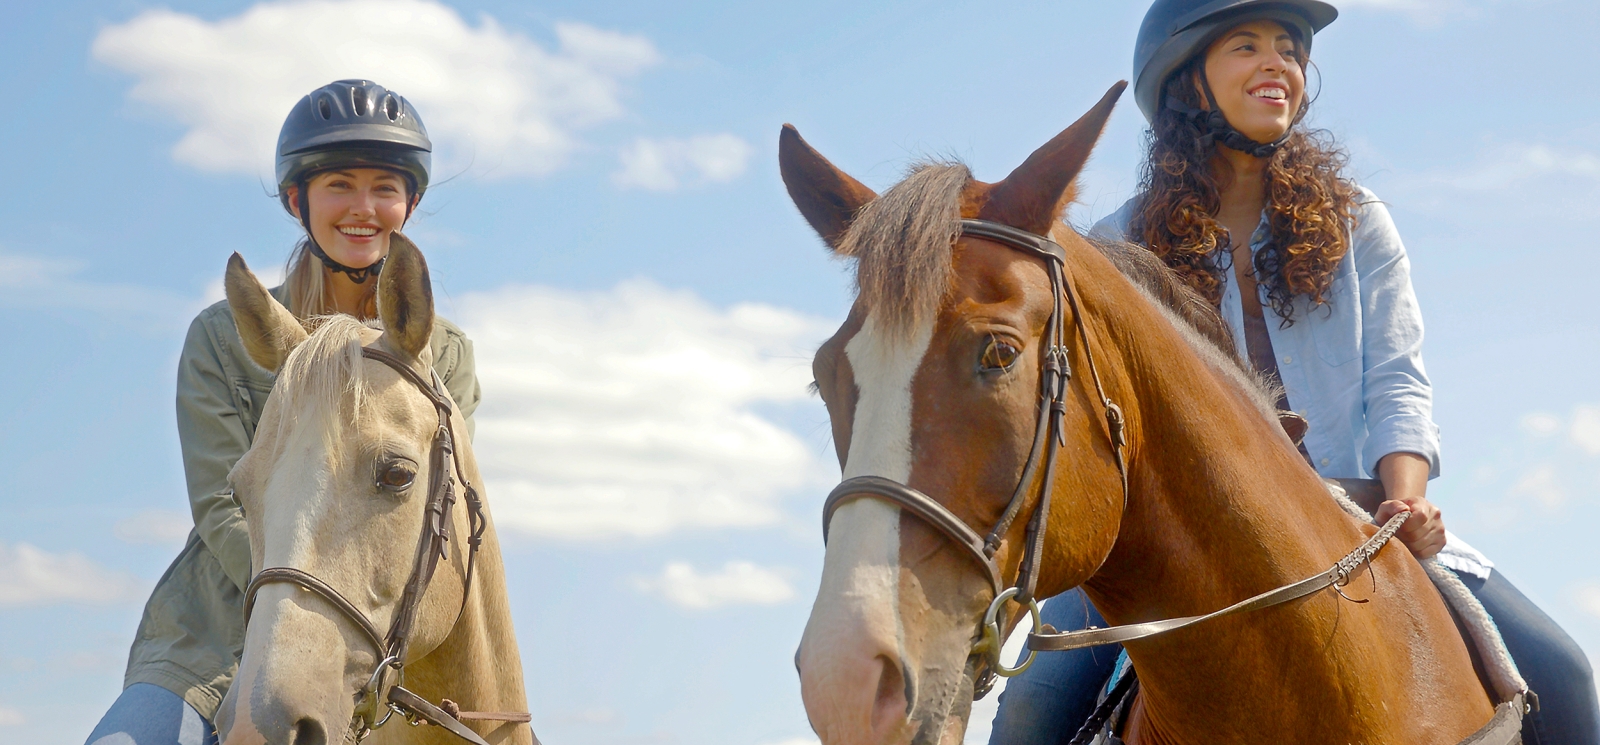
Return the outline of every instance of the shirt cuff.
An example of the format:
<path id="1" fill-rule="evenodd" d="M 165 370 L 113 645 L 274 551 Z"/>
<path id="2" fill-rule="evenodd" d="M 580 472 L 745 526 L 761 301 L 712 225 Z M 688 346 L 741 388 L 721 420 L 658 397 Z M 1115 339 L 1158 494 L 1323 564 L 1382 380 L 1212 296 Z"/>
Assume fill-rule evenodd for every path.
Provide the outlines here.
<path id="1" fill-rule="evenodd" d="M 1378 472 L 1377 463 L 1386 455 L 1397 452 L 1410 452 L 1425 458 L 1430 466 L 1429 478 L 1434 479 L 1440 475 L 1439 438 L 1439 429 L 1431 420 L 1418 417 L 1388 419 L 1369 431 L 1362 455 L 1363 464 L 1367 472 L 1375 477 Z"/>

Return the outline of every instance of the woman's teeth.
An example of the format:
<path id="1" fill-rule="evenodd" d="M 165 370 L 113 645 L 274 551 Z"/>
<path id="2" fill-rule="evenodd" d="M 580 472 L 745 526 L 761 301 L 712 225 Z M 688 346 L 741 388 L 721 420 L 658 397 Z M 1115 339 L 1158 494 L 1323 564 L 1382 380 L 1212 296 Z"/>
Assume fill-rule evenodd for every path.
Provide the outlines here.
<path id="1" fill-rule="evenodd" d="M 345 235 L 355 237 L 369 237 L 373 236 L 377 233 L 377 229 L 365 227 L 345 226 L 338 226 L 338 231 Z"/>
<path id="2" fill-rule="evenodd" d="M 1252 93 L 1254 97 L 1278 100 L 1286 99 L 1286 94 L 1283 90 L 1275 88 L 1265 88 Z"/>

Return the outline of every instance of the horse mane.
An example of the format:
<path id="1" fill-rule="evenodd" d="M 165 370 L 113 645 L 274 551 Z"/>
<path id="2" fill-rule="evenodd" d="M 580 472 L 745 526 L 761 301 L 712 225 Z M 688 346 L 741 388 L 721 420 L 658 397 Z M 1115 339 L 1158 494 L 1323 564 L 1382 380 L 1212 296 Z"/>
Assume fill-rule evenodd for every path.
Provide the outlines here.
<path id="1" fill-rule="evenodd" d="M 953 266 L 952 246 L 960 233 L 960 199 L 972 180 L 968 166 L 956 161 L 917 161 L 910 166 L 906 178 L 860 210 L 837 245 L 836 253 L 856 259 L 857 296 L 890 336 L 902 336 L 936 314 L 951 285 Z M 1115 266 L 1153 305 L 1167 316 L 1196 352 L 1241 386 L 1269 420 L 1275 420 L 1275 392 L 1270 383 L 1246 367 L 1230 329 L 1218 310 L 1149 250 L 1125 241 L 1084 239 Z"/>
<path id="2" fill-rule="evenodd" d="M 272 394 L 280 406 L 279 430 L 296 423 L 306 413 L 329 424 L 339 419 L 346 395 L 352 403 L 351 418 L 358 418 L 361 407 L 370 396 L 363 373 L 361 331 L 380 327 L 377 321 L 362 321 L 348 315 L 338 314 L 309 319 L 313 330 L 309 337 L 293 350 L 278 373 Z"/>
<path id="3" fill-rule="evenodd" d="M 1171 310 L 1191 328 L 1213 346 L 1237 358 L 1237 346 L 1231 330 L 1216 308 L 1186 283 L 1150 250 L 1129 242 L 1091 238 L 1085 239 L 1115 266 L 1125 277 L 1144 290 L 1158 304 Z"/>

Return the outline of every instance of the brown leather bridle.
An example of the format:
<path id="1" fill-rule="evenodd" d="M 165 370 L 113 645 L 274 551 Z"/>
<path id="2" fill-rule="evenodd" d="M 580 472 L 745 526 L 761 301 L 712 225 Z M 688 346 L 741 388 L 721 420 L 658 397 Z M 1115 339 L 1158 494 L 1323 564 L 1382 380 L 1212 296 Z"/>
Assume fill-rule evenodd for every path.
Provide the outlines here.
<path id="1" fill-rule="evenodd" d="M 365 614 L 330 585 L 306 571 L 291 567 L 269 567 L 256 574 L 246 589 L 243 607 L 247 625 L 260 587 L 273 583 L 289 583 L 320 596 L 356 627 L 373 647 L 379 660 L 362 691 L 350 726 L 358 743 L 397 712 L 414 724 L 428 723 L 440 726 L 475 745 L 488 744 L 459 719 L 481 719 L 517 722 L 531 722 L 531 716 L 522 712 L 457 712 L 447 699 L 439 707 L 403 687 L 405 660 L 413 627 L 423 598 L 454 529 L 452 514 L 456 499 L 456 482 L 461 486 L 468 512 L 467 559 L 460 618 L 471 589 L 476 556 L 487 526 L 481 498 L 464 473 L 460 459 L 455 457 L 455 436 L 451 419 L 454 405 L 436 372 L 429 381 L 398 357 L 373 347 L 362 347 L 361 355 L 390 367 L 422 393 L 436 409 L 438 424 L 430 452 L 430 481 L 421 536 L 416 549 L 412 572 L 405 586 L 388 633 L 383 635 Z"/>
<path id="2" fill-rule="evenodd" d="M 1070 307 L 1081 344 L 1083 355 L 1105 416 L 1113 456 L 1121 478 L 1124 510 L 1127 504 L 1128 478 L 1124 450 L 1126 445 L 1125 420 L 1121 408 L 1107 397 L 1096 367 L 1075 292 L 1065 273 L 1066 252 L 1060 245 L 1046 237 L 988 220 L 961 219 L 960 235 L 991 240 L 1006 247 L 1042 258 L 1052 286 L 1053 307 L 1042 338 L 1048 343 L 1042 364 L 1041 387 L 1035 434 L 1025 466 L 1002 517 L 983 538 L 939 501 L 909 486 L 881 476 L 859 476 L 843 480 L 827 497 L 823 511 L 823 534 L 826 541 L 832 516 L 843 503 L 863 498 L 881 499 L 911 512 L 954 543 L 986 571 L 995 596 L 985 616 L 982 635 L 972 654 L 987 656 L 985 671 L 975 682 L 974 698 L 980 698 L 992 688 L 996 675 L 1010 677 L 1022 672 L 1033 663 L 1032 650 L 1020 665 L 1010 669 L 1001 662 L 1002 627 L 1010 628 L 1001 613 L 1007 600 L 1013 599 L 1030 609 L 1035 633 L 1042 630 L 1035 593 L 1059 451 L 1065 444 L 1064 422 L 1067 390 L 1071 375 L 1063 311 Z M 1024 554 L 1016 583 L 1007 589 L 994 556 L 1011 527 L 1029 501 L 1029 489 L 1042 465 L 1037 501 L 1027 527 Z"/>
<path id="3" fill-rule="evenodd" d="M 1147 638 L 1222 617 L 1281 604 L 1333 586 L 1337 592 L 1360 567 L 1367 564 L 1411 515 L 1405 511 L 1394 516 L 1373 535 L 1323 573 L 1254 596 L 1209 614 L 1103 628 L 1058 633 L 1042 624 L 1035 593 L 1059 450 L 1065 443 L 1066 392 L 1071 375 L 1062 311 L 1070 307 L 1097 398 L 1103 407 L 1112 453 L 1121 481 L 1123 514 L 1130 498 L 1123 410 L 1107 396 L 1097 369 L 1075 291 L 1065 272 L 1066 251 L 1049 238 L 988 220 L 961 219 L 960 235 L 986 239 L 1043 259 L 1052 285 L 1053 305 L 1043 338 L 1049 341 L 1042 364 L 1041 391 L 1035 434 L 1027 462 L 1002 517 L 984 538 L 943 504 L 912 487 L 884 477 L 868 475 L 844 479 L 828 496 L 823 507 L 823 531 L 825 543 L 833 514 L 843 503 L 863 498 L 879 499 L 909 511 L 956 545 L 986 571 L 994 593 L 971 651 L 985 666 L 974 682 L 974 699 L 983 698 L 999 677 L 1012 677 L 1029 668 L 1039 651 L 1062 651 Z M 1043 464 L 1037 500 L 1025 534 L 1025 547 L 1017 581 L 1006 589 L 1002 570 L 994 558 L 1004 537 L 1028 502 L 1028 488 Z M 1026 607 L 1033 621 L 1025 658 L 1016 667 L 1007 667 L 1000 658 L 1009 619 L 1004 615 L 1005 603 L 1012 599 Z"/>

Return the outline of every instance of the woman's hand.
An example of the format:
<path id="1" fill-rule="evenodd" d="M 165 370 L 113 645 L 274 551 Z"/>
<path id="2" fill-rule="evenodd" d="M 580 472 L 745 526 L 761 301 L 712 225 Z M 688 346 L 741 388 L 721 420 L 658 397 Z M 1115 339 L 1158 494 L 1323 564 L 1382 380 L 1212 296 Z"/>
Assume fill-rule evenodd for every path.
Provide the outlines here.
<path id="1" fill-rule="evenodd" d="M 1397 536 L 1418 559 L 1431 558 L 1445 546 L 1446 536 L 1441 510 L 1426 499 L 1425 492 L 1431 466 L 1426 459 L 1414 453 L 1398 452 L 1384 456 L 1378 463 L 1379 476 L 1390 499 L 1380 504 L 1374 519 L 1380 526 L 1400 512 L 1411 512 L 1412 516 L 1398 531 Z"/>

